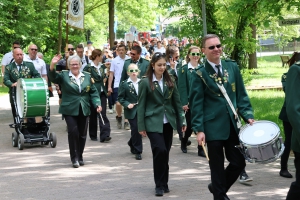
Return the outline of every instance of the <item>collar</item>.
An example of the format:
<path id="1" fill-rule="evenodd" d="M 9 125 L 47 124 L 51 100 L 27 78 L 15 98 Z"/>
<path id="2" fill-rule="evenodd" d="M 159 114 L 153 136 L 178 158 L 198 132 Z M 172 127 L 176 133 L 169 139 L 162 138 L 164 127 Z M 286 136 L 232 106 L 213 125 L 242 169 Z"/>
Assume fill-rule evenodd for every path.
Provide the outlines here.
<path id="1" fill-rule="evenodd" d="M 192 65 L 189 61 L 188 65 L 188 69 L 195 69 L 194 65 L 193 67 Z"/>
<path id="2" fill-rule="evenodd" d="M 96 65 L 95 65 L 93 61 L 91 61 L 91 66 L 92 66 L 98 69 L 101 67 L 102 63 L 100 61 L 97 67 Z"/>
<path id="3" fill-rule="evenodd" d="M 132 81 L 133 80 L 129 77 L 127 80 L 127 82 L 138 83 L 140 80 L 138 77 L 136 82 Z"/>
<path id="4" fill-rule="evenodd" d="M 20 65 L 23 66 L 23 60 L 22 63 L 19 65 L 14 61 L 12 62 L 14 62 L 16 66 L 20 66 Z"/>
<path id="5" fill-rule="evenodd" d="M 157 80 L 155 74 L 153 73 L 152 83 L 153 82 L 157 81 L 158 82 L 163 81 L 163 74 L 161 80 L 159 81 Z"/>
<path id="6" fill-rule="evenodd" d="M 72 73 L 70 69 L 69 71 L 69 77 L 72 77 L 76 79 L 75 75 L 73 74 Z M 82 72 L 79 72 L 79 74 L 78 78 L 81 78 L 79 77 L 85 76 Z"/>
<path id="7" fill-rule="evenodd" d="M 212 62 L 207 59 L 207 62 L 214 68 L 216 67 L 214 66 L 218 65 Z M 222 68 L 221 60 L 219 64 L 221 67 Z"/>
<path id="8" fill-rule="evenodd" d="M 138 63 L 139 63 L 141 59 L 141 57 L 138 58 L 140 59 L 136 60 L 138 61 L 134 63 Z M 133 63 L 135 62 L 131 59 L 132 63 Z"/>

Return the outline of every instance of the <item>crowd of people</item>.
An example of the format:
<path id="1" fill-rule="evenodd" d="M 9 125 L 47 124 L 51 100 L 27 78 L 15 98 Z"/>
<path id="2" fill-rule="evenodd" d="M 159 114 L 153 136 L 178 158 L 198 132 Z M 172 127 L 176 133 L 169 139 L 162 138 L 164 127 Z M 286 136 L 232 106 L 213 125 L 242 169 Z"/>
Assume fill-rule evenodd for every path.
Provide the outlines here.
<path id="1" fill-rule="evenodd" d="M 205 150 L 207 145 L 211 178 L 211 182 L 208 186 L 209 191 L 213 194 L 214 199 L 229 199 L 227 192 L 237 179 L 242 183 L 252 181 L 245 171 L 246 164 L 244 156 L 236 147 L 240 143 L 238 135 L 240 127 L 237 120 L 236 109 L 242 119 L 251 125 L 255 122 L 252 107 L 236 62 L 229 60 L 221 60 L 222 50 L 222 45 L 218 36 L 213 34 L 208 34 L 202 38 L 201 46 L 190 46 L 184 59 L 181 59 L 180 48 L 173 40 L 167 41 L 160 41 L 156 38 L 152 39 L 149 44 L 144 38 L 140 41 L 114 43 L 112 48 L 97 49 L 92 46 L 92 42 L 88 40 L 87 47 L 81 44 L 75 47 L 69 43 L 63 56 L 55 55 L 48 67 L 38 54 L 38 47 L 34 44 L 30 44 L 28 48 L 28 55 L 24 55 L 19 42 L 13 42 L 12 51 L 6 54 L 2 61 L 2 71 L 4 75 L 4 84 L 10 88 L 10 99 L 12 95 L 11 89 L 16 87 L 18 78 L 27 78 L 42 77 L 53 83 L 59 96 L 59 111 L 66 122 L 67 127 L 70 157 L 73 167 L 77 168 L 84 165 L 83 155 L 88 131 L 91 141 L 108 142 L 113 139 L 111 135 L 111 124 L 106 114 L 116 113 L 117 128 L 131 130 L 131 137 L 127 143 L 136 160 L 142 160 L 143 145 L 141 137 L 149 137 L 153 158 L 153 167 L 156 196 L 162 196 L 170 191 L 168 184 L 169 176 L 169 154 L 173 139 L 173 130 L 177 130 L 181 143 L 180 148 L 183 153 L 188 153 L 188 146 L 192 144 L 189 139 L 194 131 L 198 144 L 198 156 L 206 157 Z M 299 196 L 299 145 L 299 133 L 291 134 L 291 128 L 300 126 L 297 120 L 284 122 L 285 132 L 290 132 L 286 139 L 292 138 L 292 148 L 295 154 L 296 180 L 292 184 L 287 199 L 294 199 Z M 287 121 L 286 114 L 294 119 L 299 115 L 296 98 L 292 98 L 293 84 L 300 80 L 296 71 L 299 67 L 291 66 L 295 73 L 289 72 L 286 87 L 286 111 L 282 120 Z M 288 148 L 285 156 L 281 163 L 280 177 L 293 178 L 287 170 L 287 160 L 290 148 Z M 225 156 L 229 162 L 228 166 L 224 167 Z M 100 132 L 99 139 L 97 133 L 98 123 Z M 206 59 L 201 63 L 202 53 Z M 225 93 L 221 92 L 220 87 L 224 87 Z M 14 106 L 12 105 L 13 116 L 15 116 Z"/>

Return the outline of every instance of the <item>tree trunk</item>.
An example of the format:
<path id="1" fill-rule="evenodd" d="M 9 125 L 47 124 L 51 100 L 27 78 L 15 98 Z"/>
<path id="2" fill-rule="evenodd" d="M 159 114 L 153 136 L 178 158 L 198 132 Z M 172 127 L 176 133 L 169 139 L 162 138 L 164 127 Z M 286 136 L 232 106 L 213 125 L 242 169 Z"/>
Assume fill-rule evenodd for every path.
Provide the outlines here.
<path id="1" fill-rule="evenodd" d="M 112 48 L 114 44 L 115 37 L 114 28 L 114 8 L 115 0 L 109 0 L 109 39 L 110 47 Z"/>
<path id="2" fill-rule="evenodd" d="M 63 6 L 65 2 L 65 0 L 60 0 L 59 8 L 58 19 L 58 34 L 57 49 L 58 54 L 62 53 L 61 52 L 62 40 L 62 18 L 63 12 L 62 14 L 63 8 Z"/>
<path id="3" fill-rule="evenodd" d="M 257 67 L 257 58 L 256 51 L 253 51 L 255 52 L 249 54 L 249 62 L 248 62 L 249 64 L 248 69 L 256 69 Z M 256 24 L 255 26 L 252 22 L 250 25 L 250 26 L 252 30 L 252 37 L 255 41 L 256 39 Z"/>

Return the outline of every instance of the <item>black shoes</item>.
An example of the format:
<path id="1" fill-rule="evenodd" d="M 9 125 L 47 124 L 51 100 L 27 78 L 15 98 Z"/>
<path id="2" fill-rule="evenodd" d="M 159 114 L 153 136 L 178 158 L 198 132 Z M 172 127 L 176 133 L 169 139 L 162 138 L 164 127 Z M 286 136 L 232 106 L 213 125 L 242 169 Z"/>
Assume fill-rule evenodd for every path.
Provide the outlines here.
<path id="1" fill-rule="evenodd" d="M 140 153 L 137 153 L 135 156 L 136 160 L 142 160 L 142 157 Z"/>
<path id="2" fill-rule="evenodd" d="M 97 141 L 97 138 L 91 138 L 92 141 Z"/>
<path id="3" fill-rule="evenodd" d="M 82 166 L 84 165 L 84 163 L 81 159 L 81 161 L 79 161 L 79 165 Z"/>
<path id="4" fill-rule="evenodd" d="M 210 183 L 209 185 L 208 183 L 208 188 L 211 193 L 213 194 L 213 190 L 212 183 Z"/>
<path id="5" fill-rule="evenodd" d="M 101 143 L 110 141 L 112 139 L 110 138 L 112 137 L 108 136 L 104 139 L 100 140 Z"/>
<path id="6" fill-rule="evenodd" d="M 155 196 L 163 196 L 164 192 L 164 190 L 160 188 L 155 188 Z"/>
<path id="7" fill-rule="evenodd" d="M 76 162 L 72 162 L 73 167 L 75 168 L 79 168 L 79 164 L 78 161 L 74 161 Z"/>
<path id="8" fill-rule="evenodd" d="M 198 156 L 202 157 L 206 157 L 203 149 L 198 149 Z"/>
<path id="9" fill-rule="evenodd" d="M 289 172 L 288 170 L 280 170 L 279 175 L 286 178 L 293 178 L 293 177 Z"/>
<path id="10" fill-rule="evenodd" d="M 170 191 L 168 187 L 169 186 L 167 186 L 163 187 L 164 194 L 165 193 L 169 193 Z"/>
<path id="11" fill-rule="evenodd" d="M 128 140 L 128 143 L 127 143 L 130 148 L 130 152 L 133 154 L 137 154 L 136 150 L 134 148 L 130 143 Z"/>
<path id="12" fill-rule="evenodd" d="M 191 141 L 189 139 L 186 144 L 188 146 L 192 145 L 191 144 Z"/>

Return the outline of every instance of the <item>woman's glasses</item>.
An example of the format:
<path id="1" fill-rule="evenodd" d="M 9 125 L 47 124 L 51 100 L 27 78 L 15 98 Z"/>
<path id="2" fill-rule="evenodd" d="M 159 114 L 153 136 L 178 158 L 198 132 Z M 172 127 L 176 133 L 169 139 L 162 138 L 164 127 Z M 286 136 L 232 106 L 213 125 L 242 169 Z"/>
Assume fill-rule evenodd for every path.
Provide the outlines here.
<path id="1" fill-rule="evenodd" d="M 139 72 L 139 69 L 129 69 L 128 72 L 132 73 L 137 72 Z"/>
<path id="2" fill-rule="evenodd" d="M 200 56 L 200 53 L 190 53 L 190 55 L 195 56 Z"/>

